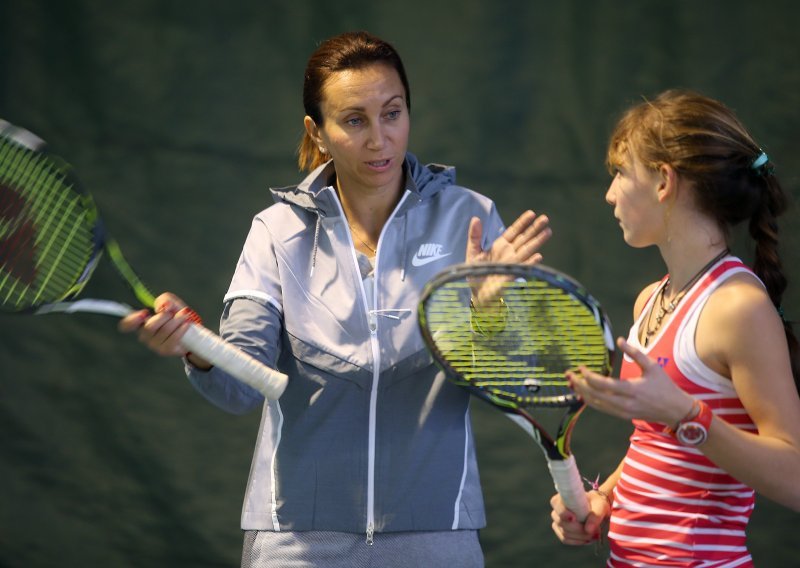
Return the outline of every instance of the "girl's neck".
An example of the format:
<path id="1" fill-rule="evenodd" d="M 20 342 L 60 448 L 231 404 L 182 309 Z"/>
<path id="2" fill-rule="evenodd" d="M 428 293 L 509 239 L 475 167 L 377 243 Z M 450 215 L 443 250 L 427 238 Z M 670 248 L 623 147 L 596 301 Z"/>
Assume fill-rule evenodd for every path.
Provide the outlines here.
<path id="1" fill-rule="evenodd" d="M 662 242 L 658 245 L 670 276 L 672 290 L 678 290 L 688 282 L 711 260 L 727 248 L 727 240 L 724 233 L 714 220 L 700 213 L 694 208 L 685 207 L 675 209 L 668 224 L 665 237 Z"/>
<path id="2" fill-rule="evenodd" d="M 727 243 L 722 240 L 714 243 L 709 243 L 704 246 L 689 246 L 679 249 L 672 247 L 670 251 L 662 251 L 662 255 L 666 263 L 670 281 L 668 295 L 669 300 L 677 291 L 682 289 L 693 279 L 714 259 L 728 250 Z"/>

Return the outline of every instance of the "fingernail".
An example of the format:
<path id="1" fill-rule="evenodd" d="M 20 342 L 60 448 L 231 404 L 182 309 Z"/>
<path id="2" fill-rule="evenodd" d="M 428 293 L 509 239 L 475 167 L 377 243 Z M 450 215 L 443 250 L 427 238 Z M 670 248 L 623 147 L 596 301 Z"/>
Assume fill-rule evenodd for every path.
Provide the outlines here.
<path id="1" fill-rule="evenodd" d="M 188 307 L 185 307 L 178 311 L 177 315 L 185 316 L 187 320 L 197 324 L 202 324 L 202 320 L 200 316 L 195 311 Z"/>

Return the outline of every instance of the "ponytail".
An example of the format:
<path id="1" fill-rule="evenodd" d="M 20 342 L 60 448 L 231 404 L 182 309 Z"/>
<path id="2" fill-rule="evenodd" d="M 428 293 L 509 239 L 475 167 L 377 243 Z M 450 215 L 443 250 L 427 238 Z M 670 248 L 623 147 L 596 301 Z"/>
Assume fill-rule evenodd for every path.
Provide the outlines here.
<path id="1" fill-rule="evenodd" d="M 328 155 L 321 152 L 317 144 L 313 141 L 308 133 L 305 131 L 303 137 L 298 147 L 298 167 L 301 172 L 311 172 L 329 159 Z"/>
<path id="2" fill-rule="evenodd" d="M 783 313 L 782 300 L 788 283 L 783 271 L 782 263 L 778 250 L 778 228 L 777 217 L 787 209 L 787 199 L 777 180 L 770 171 L 761 177 L 762 192 L 761 202 L 755 213 L 750 219 L 749 232 L 755 243 L 753 271 L 763 282 L 770 298 L 781 318 L 787 340 L 792 371 L 799 392 L 800 390 L 800 346 L 794 333 L 792 324 Z"/>

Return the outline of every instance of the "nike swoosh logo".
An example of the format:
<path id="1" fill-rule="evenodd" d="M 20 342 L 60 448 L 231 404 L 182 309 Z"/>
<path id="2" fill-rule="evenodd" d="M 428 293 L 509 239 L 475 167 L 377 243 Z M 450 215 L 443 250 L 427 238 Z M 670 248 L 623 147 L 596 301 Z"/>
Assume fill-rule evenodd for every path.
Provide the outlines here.
<path id="1" fill-rule="evenodd" d="M 447 253 L 445 254 L 441 254 L 428 257 L 420 258 L 416 253 L 412 259 L 412 266 L 419 267 L 441 259 L 451 255 L 453 253 Z"/>

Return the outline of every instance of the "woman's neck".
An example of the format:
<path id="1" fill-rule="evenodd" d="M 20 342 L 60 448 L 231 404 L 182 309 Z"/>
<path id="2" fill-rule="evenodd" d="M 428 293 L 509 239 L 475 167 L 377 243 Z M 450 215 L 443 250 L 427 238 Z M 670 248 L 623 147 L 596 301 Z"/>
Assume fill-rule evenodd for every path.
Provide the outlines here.
<path id="1" fill-rule="evenodd" d="M 379 188 L 371 190 L 361 190 L 344 187 L 336 179 L 335 187 L 348 222 L 352 228 L 371 244 L 375 244 L 386 222 L 399 201 L 402 191 L 402 184 L 394 188 Z"/>

